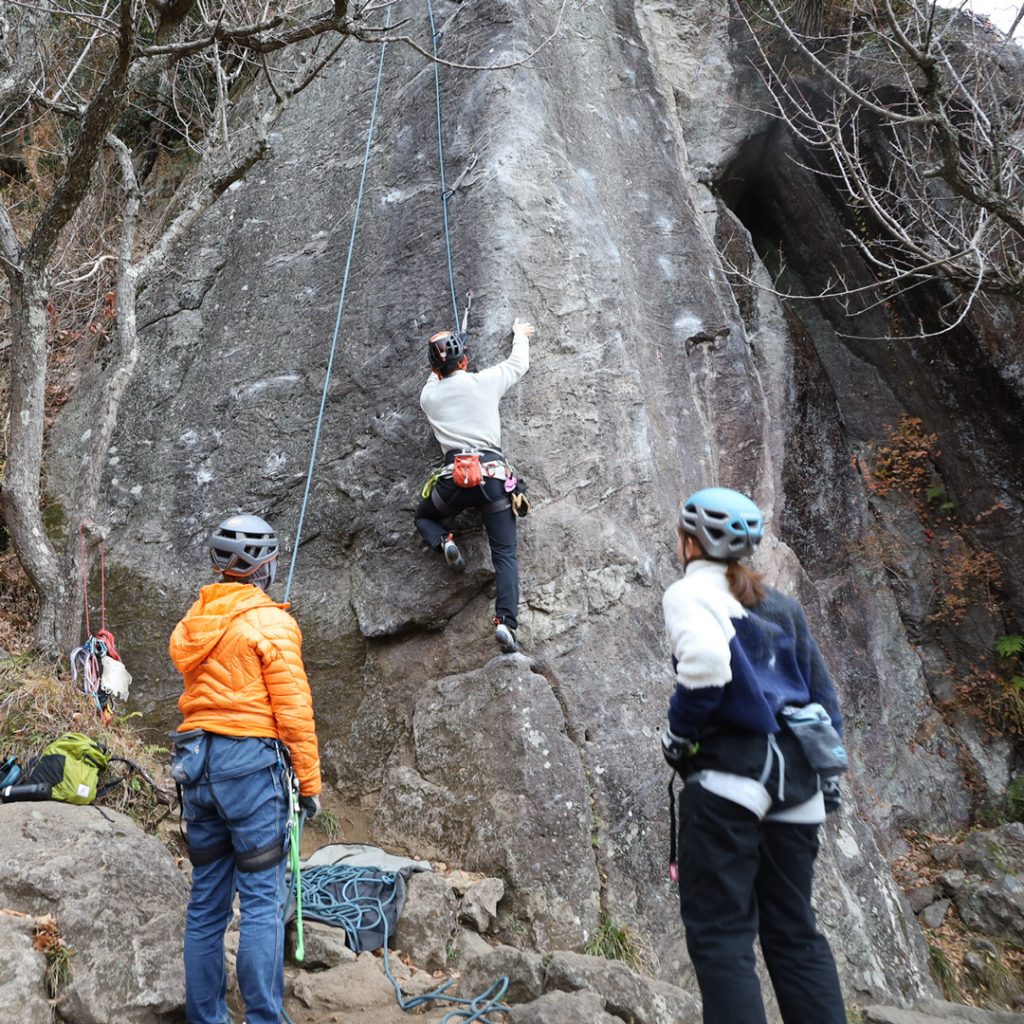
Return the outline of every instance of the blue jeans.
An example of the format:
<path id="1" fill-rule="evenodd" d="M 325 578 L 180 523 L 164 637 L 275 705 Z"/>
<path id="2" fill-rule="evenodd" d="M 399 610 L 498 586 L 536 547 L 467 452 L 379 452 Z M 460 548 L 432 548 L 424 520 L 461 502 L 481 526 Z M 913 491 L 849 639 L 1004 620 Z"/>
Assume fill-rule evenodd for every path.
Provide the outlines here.
<path id="1" fill-rule="evenodd" d="M 186 1015 L 188 1024 L 230 1024 L 225 995 L 227 984 L 224 955 L 224 935 L 231 918 L 234 893 L 239 893 L 241 914 L 237 975 L 248 1024 L 278 1024 L 282 1021 L 285 883 L 286 857 L 259 871 L 236 870 L 235 855 L 262 848 L 278 840 L 284 850 L 289 803 L 284 769 L 278 762 L 235 777 L 218 779 L 216 745 L 211 751 L 208 773 L 198 782 L 183 787 L 183 817 L 187 824 L 190 851 L 223 850 L 224 854 L 204 864 L 193 865 L 192 888 L 187 914 L 184 951 L 186 986 Z"/>

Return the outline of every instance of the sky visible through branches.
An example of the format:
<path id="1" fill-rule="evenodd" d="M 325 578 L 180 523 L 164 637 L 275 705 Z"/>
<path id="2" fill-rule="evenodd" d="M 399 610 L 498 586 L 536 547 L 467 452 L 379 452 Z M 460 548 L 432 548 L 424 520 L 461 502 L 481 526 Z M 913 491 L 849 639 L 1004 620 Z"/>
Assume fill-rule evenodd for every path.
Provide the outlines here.
<path id="1" fill-rule="evenodd" d="M 1020 9 L 1020 3 L 1013 0 L 967 0 L 967 3 L 957 2 L 943 2 L 941 6 L 971 11 L 978 15 L 987 16 L 995 26 L 1005 32 L 1010 28 Z M 1024 42 L 1024 21 L 1015 32 L 1014 38 L 1019 43 Z"/>

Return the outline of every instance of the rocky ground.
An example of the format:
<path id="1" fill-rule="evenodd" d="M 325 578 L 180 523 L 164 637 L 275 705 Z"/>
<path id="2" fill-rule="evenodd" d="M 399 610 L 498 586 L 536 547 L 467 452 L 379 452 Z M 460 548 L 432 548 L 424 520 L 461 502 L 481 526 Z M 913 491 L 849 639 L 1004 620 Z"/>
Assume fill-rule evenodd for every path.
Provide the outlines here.
<path id="1" fill-rule="evenodd" d="M 0 969 L 0 1019 L 16 1006 L 18 1024 L 53 1024 L 52 993 L 61 1024 L 180 1024 L 182 1002 L 181 939 L 188 886 L 186 871 L 162 843 L 117 812 L 49 803 L 3 805 L 0 813 L 0 941 L 8 952 Z M 619 961 L 570 951 L 536 952 L 501 942 L 499 905 L 505 895 L 505 882 L 436 865 L 434 870 L 412 874 L 388 962 L 408 1001 L 451 981 L 448 993 L 471 1000 L 505 977 L 511 1024 L 700 1024 L 699 1000 L 690 992 L 639 972 Z M 928 864 L 915 864 L 920 884 L 911 890 L 920 915 L 948 900 L 943 913 L 973 920 L 990 934 L 983 941 L 994 949 L 1011 943 L 1024 919 L 1024 825 L 1013 824 L 936 847 Z M 391 1024 L 412 1019 L 438 1024 L 453 1007 L 440 1001 L 402 1012 L 380 954 L 349 951 L 341 929 L 307 921 L 304 929 L 305 955 L 301 965 L 288 960 L 286 1007 L 295 1024 Z M 989 1010 L 932 999 L 911 1007 L 877 1006 L 850 1010 L 850 1020 L 870 1024 L 1021 1024 L 1024 1015 L 1008 1010 Z M 237 931 L 228 933 L 228 961 L 232 968 Z"/>

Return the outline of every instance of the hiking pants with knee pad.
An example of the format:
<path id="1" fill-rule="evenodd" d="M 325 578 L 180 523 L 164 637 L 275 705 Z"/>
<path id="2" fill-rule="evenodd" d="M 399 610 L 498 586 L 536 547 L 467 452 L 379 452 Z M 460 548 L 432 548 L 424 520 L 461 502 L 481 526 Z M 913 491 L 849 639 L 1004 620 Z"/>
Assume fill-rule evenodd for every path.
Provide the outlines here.
<path id="1" fill-rule="evenodd" d="M 796 820 L 772 820 L 774 815 L 799 819 L 803 807 L 821 808 L 818 820 L 825 815 L 820 795 L 786 810 L 766 813 L 768 803 L 777 803 L 774 773 L 766 805 L 754 810 L 720 794 L 730 790 L 715 771 L 690 775 L 678 800 L 678 861 L 680 904 L 687 948 L 701 989 L 704 1024 L 765 1024 L 766 1017 L 755 965 L 754 942 L 758 938 L 784 1024 L 846 1024 L 846 1015 L 834 961 L 828 942 L 818 930 L 811 900 L 813 870 L 819 846 L 819 824 Z M 789 748 L 787 761 L 795 768 L 797 753 Z M 799 784 L 790 770 L 790 782 Z"/>
<path id="2" fill-rule="evenodd" d="M 432 548 L 440 550 L 449 531 L 441 523 L 467 509 L 479 509 L 488 538 L 496 580 L 495 616 L 514 630 L 518 627 L 519 579 L 517 548 L 516 519 L 502 479 L 487 479 L 479 487 L 463 488 L 455 484 L 450 477 L 442 477 L 436 484 L 429 498 L 421 499 L 415 514 L 416 528 Z"/>
<path id="3" fill-rule="evenodd" d="M 187 1024 L 229 1024 L 223 936 L 230 921 L 236 891 L 240 901 L 240 932 L 237 959 L 237 976 L 247 1024 L 278 1024 L 282 1020 L 286 849 L 285 845 L 289 806 L 288 774 L 271 740 L 211 736 L 206 772 L 199 781 L 183 786 L 183 812 L 193 864 L 192 890 L 187 912 L 184 955 Z"/>

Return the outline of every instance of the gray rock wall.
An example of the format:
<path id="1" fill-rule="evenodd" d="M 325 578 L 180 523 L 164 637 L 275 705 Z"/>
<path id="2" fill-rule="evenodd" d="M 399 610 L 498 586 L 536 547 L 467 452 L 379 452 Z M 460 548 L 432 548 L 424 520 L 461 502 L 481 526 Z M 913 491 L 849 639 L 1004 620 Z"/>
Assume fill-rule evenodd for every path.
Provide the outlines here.
<path id="1" fill-rule="evenodd" d="M 858 540 L 870 515 L 861 482 L 849 466 L 851 422 L 861 437 L 902 402 L 881 369 L 858 391 L 836 366 L 862 367 L 865 351 L 822 354 L 817 321 L 788 314 L 767 292 L 727 277 L 717 247 L 764 277 L 746 231 L 707 186 L 723 167 L 757 163 L 744 147 L 767 128 L 753 112 L 751 75 L 736 52 L 724 2 L 676 3 L 598 0 L 567 10 L 563 28 L 529 64 L 499 74 L 443 69 L 448 181 L 469 167 L 450 203 L 459 301 L 473 289 L 471 362 L 483 367 L 506 355 L 513 314 L 538 324 L 530 372 L 503 402 L 505 447 L 530 484 L 536 510 L 520 527 L 523 657 L 495 659 L 490 623 L 493 587 L 484 537 L 471 517 L 458 525 L 470 571 L 451 578 L 418 539 L 410 519 L 420 485 L 438 453 L 418 406 L 425 336 L 451 322 L 437 182 L 432 70 L 403 46 L 389 50 L 382 113 L 293 595 L 314 688 L 327 782 L 371 814 L 375 839 L 506 878 L 505 939 L 581 948 L 604 914 L 648 936 L 664 978 L 688 980 L 675 894 L 667 880 L 666 780 L 657 740 L 672 683 L 661 633 L 660 592 L 675 578 L 674 511 L 683 494 L 712 481 L 748 490 L 768 513 L 772 533 L 758 559 L 776 583 L 803 598 L 847 703 L 854 807 L 825 829 L 820 905 L 851 994 L 911 1000 L 929 989 L 924 948 L 880 852 L 896 823 L 934 826 L 965 821 L 968 804 L 953 733 L 933 708 L 925 675 L 879 561 Z M 145 300 L 145 355 L 124 405 L 108 478 L 112 510 L 110 621 L 135 678 L 134 699 L 156 726 L 173 725 L 179 684 L 166 658 L 166 635 L 209 573 L 203 541 L 211 525 L 237 509 L 265 514 L 292 547 L 348 239 L 377 51 L 348 43 L 336 63 L 306 92 L 274 139 L 271 156 L 220 204 Z M 445 56 L 468 63 L 507 60 L 542 42 L 556 25 L 560 2 L 440 4 Z M 72 404 L 61 422 L 53 486 L 70 486 L 84 425 Z M 428 40 L 418 4 L 398 7 L 416 38 Z M 828 206 L 809 189 L 801 202 Z"/>

